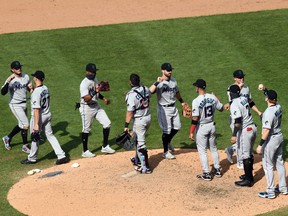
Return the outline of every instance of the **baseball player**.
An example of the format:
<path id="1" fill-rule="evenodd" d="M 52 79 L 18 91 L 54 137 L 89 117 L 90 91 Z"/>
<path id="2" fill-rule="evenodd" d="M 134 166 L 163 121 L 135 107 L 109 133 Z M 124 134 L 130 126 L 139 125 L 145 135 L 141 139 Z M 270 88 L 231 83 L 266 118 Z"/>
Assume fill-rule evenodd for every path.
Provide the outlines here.
<path id="1" fill-rule="evenodd" d="M 199 154 L 203 172 L 202 174 L 197 175 L 197 178 L 201 180 L 211 181 L 212 179 L 211 174 L 217 177 L 222 177 L 220 167 L 219 156 L 216 143 L 216 129 L 214 119 L 214 113 L 216 109 L 222 112 L 223 110 L 223 105 L 216 96 L 212 94 L 206 93 L 206 83 L 204 79 L 199 79 L 193 84 L 198 95 L 192 102 L 192 120 L 190 130 L 190 139 L 194 141 L 194 136 L 193 134 L 196 128 L 196 143 Z M 209 143 L 214 165 L 210 174 L 209 165 L 206 148 Z"/>
<path id="2" fill-rule="evenodd" d="M 257 148 L 257 153 L 262 154 L 262 163 L 266 178 L 267 184 L 266 192 L 259 192 L 257 196 L 271 199 L 275 198 L 275 192 L 279 192 L 281 194 L 286 195 L 288 194 L 287 189 L 286 174 L 286 170 L 284 165 L 285 161 L 283 159 L 283 135 L 281 129 L 282 114 L 282 110 L 281 106 L 277 101 L 277 93 L 273 90 L 266 90 L 266 99 L 268 107 L 263 114 L 262 121 L 262 134 L 260 143 Z M 274 164 L 278 173 L 279 188 L 275 188 L 274 177 Z"/>
<path id="3" fill-rule="evenodd" d="M 244 77 L 245 75 L 242 70 L 237 70 L 233 72 L 234 82 L 233 86 L 235 84 L 239 86 L 241 90 L 240 95 L 246 97 L 248 100 L 249 105 L 261 118 L 262 112 L 260 112 L 252 99 L 251 94 L 249 88 L 244 82 Z M 243 169 L 243 162 L 237 152 L 237 143 L 236 143 L 232 145 L 226 148 L 225 147 L 225 152 L 227 155 L 227 160 L 232 164 L 233 164 L 233 160 L 232 159 L 234 152 L 236 152 L 237 160 L 237 168 L 239 169 Z M 229 88 L 228 86 L 227 94 L 229 103 L 225 104 L 224 107 L 227 110 L 229 110 L 232 100 L 230 96 Z M 231 122 L 231 116 L 230 118 L 230 127 L 233 132 L 234 128 L 234 124 L 235 123 Z"/>
<path id="4" fill-rule="evenodd" d="M 86 77 L 82 81 L 80 85 L 80 93 L 81 97 L 80 102 L 80 107 L 79 109 L 82 120 L 82 138 L 83 148 L 82 157 L 88 158 L 95 157 L 95 154 L 91 153 L 88 149 L 88 136 L 91 129 L 92 123 L 95 118 L 102 126 L 103 128 L 103 143 L 102 147 L 101 152 L 109 154 L 115 153 L 115 151 L 109 146 L 108 141 L 111 123 L 111 122 L 103 108 L 98 104 L 98 99 L 103 100 L 106 105 L 110 104 L 110 100 L 106 98 L 99 92 L 99 88 L 98 81 L 96 77 L 96 73 L 97 69 L 95 64 L 91 63 L 86 65 Z"/>
<path id="5" fill-rule="evenodd" d="M 135 155 L 136 162 L 134 161 L 137 165 L 137 159 L 141 164 L 135 168 L 138 172 L 148 174 L 152 172 L 149 165 L 148 160 L 148 154 L 147 149 L 145 143 L 145 136 L 148 129 L 150 125 L 151 119 L 150 111 L 149 102 L 151 95 L 150 91 L 149 91 L 148 87 L 144 86 L 140 84 L 140 77 L 136 74 L 130 74 L 130 80 L 131 90 L 127 93 L 125 99 L 127 107 L 126 117 L 124 131 L 129 131 L 128 126 L 132 119 L 133 125 L 133 131 L 136 135 L 137 144 L 136 147 L 136 157 Z"/>
<path id="6" fill-rule="evenodd" d="M 236 181 L 235 184 L 236 186 L 249 187 L 253 186 L 254 180 L 252 170 L 253 172 L 253 146 L 256 139 L 257 129 L 256 125 L 254 124 L 252 115 L 251 115 L 249 103 L 247 97 L 240 95 L 241 90 L 239 86 L 235 84 L 236 85 L 231 85 L 229 89 L 230 95 L 232 102 L 230 106 L 230 113 L 231 117 L 234 127 L 232 134 L 231 141 L 232 144 L 237 143 L 237 148 L 238 154 L 243 161 L 244 171 L 244 175 L 240 176 L 241 181 Z"/>
<path id="7" fill-rule="evenodd" d="M 163 132 L 162 137 L 163 147 L 164 149 L 163 158 L 170 159 L 175 159 L 174 155 L 168 151 L 170 145 L 170 149 L 173 150 L 171 143 L 172 138 L 177 134 L 181 127 L 180 116 L 175 104 L 177 98 L 183 107 L 185 103 L 182 98 L 175 78 L 172 75 L 172 67 L 170 63 L 163 63 L 161 66 L 162 76 L 157 78 L 157 80 L 149 89 L 152 94 L 156 92 L 157 96 L 158 106 L 157 104 L 158 121 L 161 128 Z"/>
<path id="8" fill-rule="evenodd" d="M 10 95 L 9 106 L 11 111 L 18 121 L 18 123 L 8 135 L 3 137 L 2 139 L 7 150 L 11 150 L 11 143 L 12 139 L 17 133 L 21 132 L 22 139 L 23 143 L 22 147 L 22 151 L 28 154 L 31 152 L 28 146 L 27 134 L 29 125 L 29 122 L 27 114 L 27 91 L 31 92 L 33 91 L 33 87 L 31 83 L 28 75 L 22 72 L 22 66 L 19 61 L 13 61 L 11 64 L 11 74 L 6 80 L 4 84 L 1 89 L 1 94 L 6 95 L 9 90 Z"/>
<path id="9" fill-rule="evenodd" d="M 31 96 L 31 111 L 32 109 L 31 116 L 30 126 L 31 136 L 32 140 L 30 153 L 27 159 L 21 161 L 21 164 L 34 164 L 37 162 L 37 158 L 39 146 L 40 136 L 36 141 L 32 138 L 35 133 L 39 133 L 39 131 L 44 131 L 46 136 L 54 151 L 57 156 L 56 165 L 60 165 L 61 164 L 66 163 L 70 160 L 65 156 L 65 152 L 62 149 L 57 139 L 53 134 L 51 123 L 52 116 L 50 110 L 50 97 L 48 88 L 43 84 L 44 78 L 45 80 L 45 75 L 43 71 L 36 71 L 32 76 L 35 83 L 35 88 Z"/>

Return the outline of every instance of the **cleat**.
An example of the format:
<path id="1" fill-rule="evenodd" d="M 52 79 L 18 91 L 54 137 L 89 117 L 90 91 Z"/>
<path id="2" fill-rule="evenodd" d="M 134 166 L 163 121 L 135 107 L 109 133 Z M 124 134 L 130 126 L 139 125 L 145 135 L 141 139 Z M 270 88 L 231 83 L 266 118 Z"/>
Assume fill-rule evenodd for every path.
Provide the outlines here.
<path id="1" fill-rule="evenodd" d="M 66 157 L 59 159 L 56 160 L 55 164 L 58 165 L 64 164 L 69 162 L 69 159 Z"/>
<path id="2" fill-rule="evenodd" d="M 163 158 L 170 160 L 175 159 L 175 156 L 168 151 L 165 153 L 163 153 L 162 157 L 163 155 Z"/>
<path id="3" fill-rule="evenodd" d="M 23 145 L 21 150 L 25 153 L 28 154 L 30 154 L 30 150 L 28 146 L 28 144 L 24 144 L 26 145 Z"/>
<path id="4" fill-rule="evenodd" d="M 260 192 L 259 191 L 258 196 L 262 198 L 273 199 L 276 197 L 275 194 L 269 194 L 266 192 Z"/>
<path id="5" fill-rule="evenodd" d="M 200 180 L 211 181 L 212 179 L 212 178 L 210 174 L 211 173 L 202 173 L 204 174 L 200 174 L 195 177 L 198 177 L 196 178 Z"/>
<path id="6" fill-rule="evenodd" d="M 252 187 L 254 183 L 255 182 L 247 180 L 243 180 L 241 181 L 237 181 L 235 182 L 235 186 L 246 187 Z"/>
<path id="7" fill-rule="evenodd" d="M 140 167 L 135 167 L 135 170 L 140 173 L 143 174 L 151 174 L 152 172 L 153 171 L 149 168 L 146 168 L 144 169 Z"/>
<path id="8" fill-rule="evenodd" d="M 111 146 L 108 145 L 105 147 L 102 146 L 101 152 L 104 153 L 111 154 L 115 153 L 115 150 L 109 147 Z"/>
<path id="9" fill-rule="evenodd" d="M 36 161 L 32 161 L 28 159 L 24 159 L 26 160 L 22 160 L 21 163 L 22 164 L 36 164 L 37 162 Z"/>
<path id="10" fill-rule="evenodd" d="M 90 158 L 95 157 L 95 154 L 92 153 L 88 150 L 84 152 L 82 152 L 82 157 L 86 158 Z"/>
<path id="11" fill-rule="evenodd" d="M 8 136 L 4 136 L 3 138 L 2 136 L 2 139 L 4 143 L 5 147 L 7 150 L 11 150 L 12 146 L 11 148 L 10 142 L 10 138 Z"/>
<path id="12" fill-rule="evenodd" d="M 140 167 L 141 165 L 141 163 L 138 159 L 137 162 L 135 157 L 131 157 L 130 160 L 133 166 L 137 166 Z"/>
<path id="13" fill-rule="evenodd" d="M 213 167 L 211 173 L 213 175 L 218 178 L 221 178 L 222 176 L 221 170 L 219 167 L 218 169 Z"/>
<path id="14" fill-rule="evenodd" d="M 282 192 L 278 189 L 280 188 L 275 188 L 274 191 L 275 193 L 279 193 L 283 195 L 288 195 L 288 192 L 286 191 Z"/>

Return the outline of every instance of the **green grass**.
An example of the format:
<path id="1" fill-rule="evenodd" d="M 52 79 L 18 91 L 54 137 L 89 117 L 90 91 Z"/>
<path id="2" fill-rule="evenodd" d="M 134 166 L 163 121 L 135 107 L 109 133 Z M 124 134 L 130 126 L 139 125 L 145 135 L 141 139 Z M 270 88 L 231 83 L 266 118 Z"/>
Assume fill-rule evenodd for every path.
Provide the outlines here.
<path id="1" fill-rule="evenodd" d="M 12 61 L 17 59 L 24 65 L 23 70 L 29 74 L 39 69 L 47 73 L 45 83 L 50 89 L 52 101 L 51 109 L 53 117 L 53 129 L 63 148 L 73 159 L 79 158 L 82 150 L 80 135 L 82 126 L 79 112 L 74 110 L 74 103 L 79 100 L 79 85 L 84 76 L 85 65 L 90 62 L 96 63 L 100 70 L 96 73 L 99 80 L 109 80 L 111 87 L 111 91 L 103 94 L 113 102 L 110 106 L 103 105 L 112 122 L 110 145 L 120 151 L 119 147 L 114 144 L 115 136 L 123 130 L 125 115 L 125 94 L 129 89 L 128 81 L 130 73 L 136 72 L 140 75 L 142 83 L 149 86 L 161 75 L 160 66 L 163 62 L 170 62 L 175 69 L 173 73 L 177 80 L 183 99 L 190 103 L 196 96 L 192 83 L 199 78 L 204 78 L 208 85 L 207 90 L 215 92 L 225 104 L 227 100 L 226 89 L 233 81 L 232 74 L 234 70 L 241 68 L 246 74 L 246 81 L 252 92 L 252 96 L 260 110 L 264 110 L 266 106 L 263 94 L 257 90 L 258 83 L 263 83 L 269 88 L 275 89 L 278 93 L 280 102 L 284 109 L 283 132 L 285 137 L 288 132 L 286 108 L 288 104 L 286 97 L 286 85 L 288 62 L 288 43 L 287 39 L 288 19 L 288 10 L 276 10 L 263 12 L 165 20 L 159 21 L 56 30 L 50 31 L 39 31 L 0 35 L 0 62 L 1 84 L 9 74 L 9 66 Z M 9 152 L 2 147 L 0 154 L 1 167 L 0 186 L 0 209 L 1 215 L 22 215 L 10 206 L 6 198 L 9 188 L 26 174 L 31 167 L 43 168 L 53 166 L 55 156 L 48 142 L 40 146 L 39 164 L 25 167 L 18 162 L 27 156 L 20 152 L 21 144 L 20 134 L 13 139 L 13 149 Z M 229 112 L 216 114 L 218 141 L 219 148 L 223 149 L 229 145 L 231 132 L 228 123 Z M 161 133 L 157 121 L 155 95 L 152 99 L 152 123 L 147 136 L 147 142 L 148 148 L 161 148 Z M 7 105 L 8 97 L 3 95 L 0 99 L 2 106 L 0 126 L 2 136 L 8 133 L 15 126 L 16 122 Z M 176 136 L 173 143 L 176 147 L 189 148 L 196 146 L 188 138 L 190 121 L 182 118 L 182 129 Z M 102 141 L 102 130 L 99 124 L 95 121 L 89 143 L 90 150 L 99 153 Z M 288 208 L 266 215 L 285 215 Z M 254 114 L 255 122 L 260 126 L 260 119 Z M 285 152 L 287 152 L 287 139 L 285 139 Z M 260 136 L 260 127 L 257 135 Z M 29 202 L 29 194 L 26 201 Z"/>

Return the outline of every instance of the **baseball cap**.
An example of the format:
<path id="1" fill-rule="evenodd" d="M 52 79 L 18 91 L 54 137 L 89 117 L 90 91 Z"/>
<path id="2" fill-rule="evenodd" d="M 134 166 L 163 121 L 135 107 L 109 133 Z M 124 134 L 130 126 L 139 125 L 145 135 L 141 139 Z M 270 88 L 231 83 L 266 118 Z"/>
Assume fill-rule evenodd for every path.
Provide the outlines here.
<path id="1" fill-rule="evenodd" d="M 22 69 L 20 68 L 24 65 L 21 65 L 19 61 L 13 61 L 11 64 L 11 69 L 17 69 L 15 70 Z"/>
<path id="2" fill-rule="evenodd" d="M 240 88 L 238 85 L 232 85 L 229 87 L 229 91 L 232 93 L 236 94 L 240 94 L 241 89 Z"/>
<path id="3" fill-rule="evenodd" d="M 206 87 L 206 81 L 202 79 L 197 79 L 195 83 L 193 83 L 193 86 L 195 86 L 199 88 L 205 89 Z"/>
<path id="4" fill-rule="evenodd" d="M 98 70 L 95 64 L 91 63 L 90 63 L 86 65 L 86 71 L 93 72 L 91 73 L 96 73 L 97 69 L 98 71 L 99 69 Z"/>
<path id="5" fill-rule="evenodd" d="M 268 99 L 273 100 L 275 100 L 276 102 L 277 98 L 277 93 L 273 90 L 269 90 L 268 89 L 267 94 Z"/>
<path id="6" fill-rule="evenodd" d="M 172 71 L 172 69 L 173 69 L 171 64 L 169 63 L 164 63 L 161 65 L 161 69 L 164 70 L 168 71 Z"/>
<path id="7" fill-rule="evenodd" d="M 38 71 L 40 70 L 36 71 L 33 75 L 32 73 L 31 76 L 35 77 L 40 80 L 43 81 L 45 79 L 45 75 L 43 71 Z"/>
<path id="8" fill-rule="evenodd" d="M 242 79 L 240 78 L 244 78 L 245 75 L 243 71 L 241 70 L 236 70 L 235 72 L 234 70 L 233 77 L 238 78 Z"/>

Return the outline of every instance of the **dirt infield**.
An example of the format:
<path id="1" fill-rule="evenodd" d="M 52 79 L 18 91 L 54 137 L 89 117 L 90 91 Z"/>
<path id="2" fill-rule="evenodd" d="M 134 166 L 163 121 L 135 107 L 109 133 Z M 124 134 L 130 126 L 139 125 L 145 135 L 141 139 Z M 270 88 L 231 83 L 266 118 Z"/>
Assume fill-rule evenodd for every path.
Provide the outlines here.
<path id="1" fill-rule="evenodd" d="M 224 175 L 210 182 L 198 181 L 195 176 L 201 172 L 201 168 L 198 154 L 195 149 L 176 149 L 176 160 L 170 161 L 161 159 L 162 150 L 148 150 L 153 173 L 149 175 L 141 175 L 135 173 L 129 159 L 135 152 L 124 152 L 111 155 L 99 155 L 91 159 L 81 159 L 59 166 L 54 166 L 41 172 L 22 179 L 11 188 L 8 194 L 8 200 L 13 207 L 27 215 L 137 215 L 233 215 L 255 215 L 276 209 L 287 205 L 287 196 L 279 196 L 273 200 L 264 200 L 257 197 L 257 192 L 265 190 L 266 180 L 262 169 L 260 156 L 255 157 L 254 175 L 256 183 L 252 188 L 236 188 L 234 183 L 243 172 L 238 170 L 235 164 L 231 165 L 227 162 L 224 151 L 220 151 L 221 164 Z M 127 1 L 113 0 L 109 1 L 99 0 L 43 0 L 39 1 L 33 0 L 10 0 L 0 5 L 0 34 L 6 33 L 71 27 L 103 25 L 108 24 L 183 17 L 265 10 L 281 8 L 288 8 L 288 0 L 165 0 Z M 61 175 L 48 178 L 38 178 L 53 171 L 64 171 Z M 77 161 L 81 166 L 75 169 L 70 166 Z"/>

